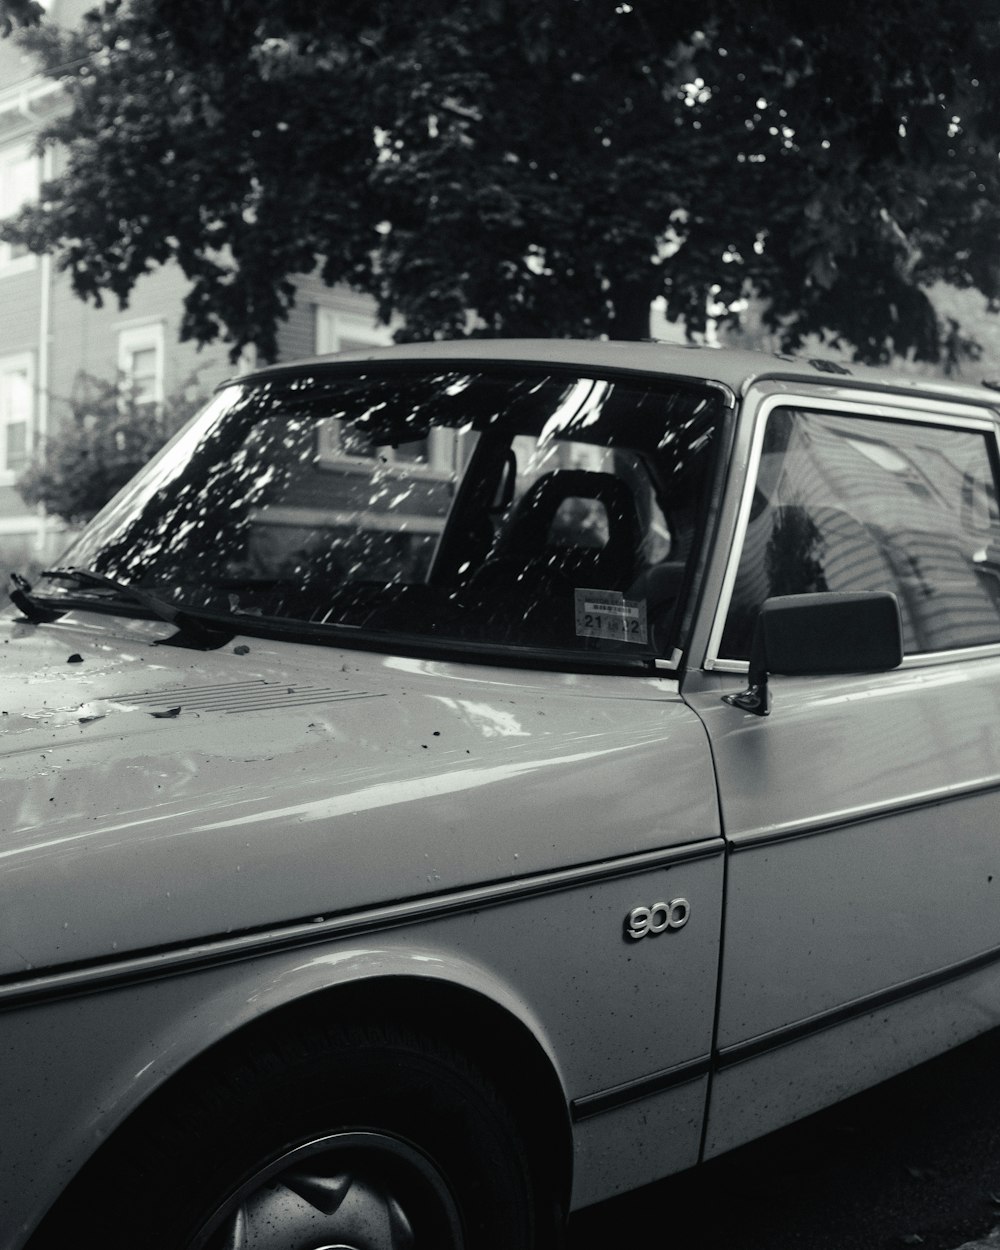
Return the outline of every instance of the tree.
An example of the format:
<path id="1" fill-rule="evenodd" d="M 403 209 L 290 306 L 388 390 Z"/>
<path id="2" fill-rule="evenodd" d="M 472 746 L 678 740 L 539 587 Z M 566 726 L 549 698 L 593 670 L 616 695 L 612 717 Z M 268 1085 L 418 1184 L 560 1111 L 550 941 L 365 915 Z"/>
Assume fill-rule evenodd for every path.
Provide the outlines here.
<path id="1" fill-rule="evenodd" d="M 45 12 L 44 6 L 37 0 L 0 0 L 0 34 L 9 35 L 15 27 L 29 27 L 37 25 L 44 16 Z"/>
<path id="2" fill-rule="evenodd" d="M 8 17 L 29 25 L 18 35 L 66 86 L 71 107 L 44 136 L 66 148 L 65 169 L 1 236 L 56 255 L 83 298 L 127 300 L 135 281 L 151 267 L 176 260 L 191 281 L 181 334 L 199 342 L 227 337 L 235 355 L 249 342 L 273 358 L 278 324 L 295 298 L 291 275 L 313 272 L 374 295 L 382 317 L 401 316 L 406 337 L 507 334 L 644 336 L 654 296 L 694 332 L 705 325 L 708 304 L 725 315 L 748 293 L 763 299 L 767 324 L 792 349 L 815 333 L 876 362 L 896 353 L 937 360 L 944 336 L 926 290 L 941 280 L 1000 301 L 1000 170 L 1000 0 L 912 0 L 875 5 L 849 0 L 825 8 L 795 0 L 706 0 L 699 6 L 652 0 L 338 0 L 239 0 L 206 7 L 200 0 L 109 0 L 74 33 L 31 23 L 30 0 L 6 0 Z"/>
<path id="3" fill-rule="evenodd" d="M 139 401 L 118 383 L 81 374 L 76 393 L 68 402 L 70 418 L 60 423 L 59 436 L 40 449 L 34 461 L 18 480 L 17 489 L 27 503 L 44 505 L 46 511 L 76 526 L 88 520 L 134 475 L 205 400 L 189 398 L 195 379 L 191 379 L 161 406 Z"/>

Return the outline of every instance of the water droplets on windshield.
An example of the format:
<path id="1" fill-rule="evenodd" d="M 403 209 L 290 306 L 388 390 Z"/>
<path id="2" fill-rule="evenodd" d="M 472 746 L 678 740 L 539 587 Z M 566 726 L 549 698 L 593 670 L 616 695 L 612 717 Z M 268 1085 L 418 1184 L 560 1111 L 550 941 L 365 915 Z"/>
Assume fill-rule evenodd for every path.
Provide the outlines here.
<path id="1" fill-rule="evenodd" d="M 606 378 L 416 368 L 360 373 L 337 368 L 228 387 L 81 536 L 65 560 L 155 592 L 175 603 L 255 621 L 347 628 L 364 633 L 465 644 L 650 655 L 666 646 L 691 562 L 717 412 L 705 389 Z"/>

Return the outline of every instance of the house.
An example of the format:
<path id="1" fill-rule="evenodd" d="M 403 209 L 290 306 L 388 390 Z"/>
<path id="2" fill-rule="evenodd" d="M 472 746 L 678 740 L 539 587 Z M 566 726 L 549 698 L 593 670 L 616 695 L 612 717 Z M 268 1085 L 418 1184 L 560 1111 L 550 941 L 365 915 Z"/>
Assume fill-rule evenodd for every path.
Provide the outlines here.
<path id="1" fill-rule="evenodd" d="M 185 388 L 205 394 L 240 368 L 231 364 L 225 343 L 202 348 L 177 341 L 186 280 L 179 269 L 169 265 L 139 280 L 124 311 L 113 297 L 100 310 L 78 299 L 52 259 L 0 243 L 0 572 L 44 563 L 58 553 L 65 540 L 63 523 L 26 504 L 16 490 L 17 479 L 46 440 L 55 439 L 82 375 L 111 380 L 120 377 L 139 398 L 157 403 Z M 61 108 L 60 84 L 37 73 L 34 61 L 12 40 L 0 40 L 0 217 L 8 216 L 37 195 L 41 182 L 58 174 L 59 152 L 49 151 L 41 158 L 34 149 L 37 130 Z M 389 342 L 390 330 L 377 324 L 372 301 L 346 289 L 326 287 L 317 277 L 303 276 L 297 282 L 297 305 L 279 331 L 279 359 Z M 48 19 L 72 27 L 92 5 L 92 0 L 48 0 Z"/>

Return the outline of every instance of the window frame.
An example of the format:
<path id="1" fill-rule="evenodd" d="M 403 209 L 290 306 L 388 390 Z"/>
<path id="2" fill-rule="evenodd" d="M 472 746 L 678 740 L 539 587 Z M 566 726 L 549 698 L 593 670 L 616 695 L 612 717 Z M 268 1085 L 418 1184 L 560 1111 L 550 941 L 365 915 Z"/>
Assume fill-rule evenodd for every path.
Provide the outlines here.
<path id="1" fill-rule="evenodd" d="M 14 216 L 24 206 L 38 199 L 42 178 L 42 159 L 34 150 L 31 142 L 22 141 L 0 151 L 0 219 Z M 34 173 L 32 192 L 13 207 L 8 206 L 2 193 L 3 184 L 10 168 L 21 163 L 31 165 Z M 15 255 L 11 244 L 4 242 L 0 244 L 0 278 L 34 270 L 38 259 L 35 253 L 28 251 Z"/>
<path id="2" fill-rule="evenodd" d="M 164 325 L 161 320 L 157 320 L 119 328 L 117 349 L 119 377 L 123 397 L 129 393 L 134 377 L 132 365 L 135 355 L 144 351 L 153 350 L 155 354 L 154 385 L 154 397 L 145 400 L 136 398 L 136 404 L 147 404 L 158 409 L 162 406 L 165 396 L 165 342 Z"/>
<path id="3" fill-rule="evenodd" d="M 14 485 L 17 479 L 30 463 L 34 448 L 36 433 L 37 404 L 36 389 L 36 367 L 34 354 L 30 352 L 20 352 L 0 357 L 0 377 L 21 372 L 25 375 L 29 400 L 29 405 L 26 418 L 25 463 L 15 468 L 9 467 L 8 456 L 7 429 L 11 422 L 8 415 L 0 405 L 0 485 Z"/>
<path id="4" fill-rule="evenodd" d="M 361 350 L 365 347 L 379 348 L 392 345 L 391 330 L 360 314 L 315 303 L 315 350 L 319 355 L 336 354 L 344 350 Z M 368 472 L 372 458 L 343 451 L 339 439 L 339 427 L 330 422 L 323 425 L 320 431 L 319 454 L 325 469 L 343 472 Z M 415 464 L 404 457 L 398 458 L 407 473 L 413 473 L 435 480 L 446 480 L 454 474 L 454 468 L 447 440 L 432 437 L 427 464 Z M 342 347 L 342 340 L 345 336 L 361 346 Z M 390 450 L 386 455 L 390 468 L 397 458 Z"/>
<path id="5" fill-rule="evenodd" d="M 432 430 L 429 442 L 429 457 L 427 462 L 422 464 L 399 456 L 390 448 L 383 448 L 381 454 L 385 461 L 385 466 L 391 473 L 397 464 L 401 472 L 438 481 L 446 481 L 454 476 L 453 445 L 451 440 L 441 437 L 444 431 Z M 356 455 L 342 450 L 340 439 L 340 428 L 336 418 L 329 418 L 319 427 L 317 449 L 320 466 L 327 471 L 346 473 L 369 473 L 372 465 L 372 457 Z"/>
<path id="6" fill-rule="evenodd" d="M 757 405 L 750 415 L 751 429 L 745 470 L 735 490 L 735 515 L 709 628 L 703 668 L 708 672 L 747 674 L 750 662 L 720 656 L 720 649 L 747 532 L 761 458 L 767 421 L 776 410 L 789 408 L 818 414 L 822 413 L 933 426 L 985 435 L 1000 500 L 1000 414 L 991 408 L 927 398 L 873 391 L 846 398 L 843 390 L 829 395 L 772 388 L 756 396 Z M 902 668 L 1000 654 L 1000 641 L 952 649 L 915 653 L 904 656 Z"/>
<path id="7" fill-rule="evenodd" d="M 369 347 L 385 347 L 393 343 L 390 327 L 378 325 L 373 317 L 369 319 L 358 313 L 345 311 L 321 304 L 315 304 L 315 352 L 320 355 L 333 354 L 346 350 L 356 350 L 342 347 L 342 338 L 348 337 L 355 342 Z"/>

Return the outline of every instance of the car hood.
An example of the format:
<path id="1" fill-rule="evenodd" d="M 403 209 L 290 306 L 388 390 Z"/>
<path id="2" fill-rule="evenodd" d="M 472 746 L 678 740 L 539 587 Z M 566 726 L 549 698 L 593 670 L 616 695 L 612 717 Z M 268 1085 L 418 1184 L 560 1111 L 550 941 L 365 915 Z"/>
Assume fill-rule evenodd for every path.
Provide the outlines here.
<path id="1" fill-rule="evenodd" d="M 0 885 L 0 976 L 35 975 L 43 969 L 286 925 L 692 841 L 718 832 L 712 777 L 700 727 L 668 679 L 524 672 L 239 637 L 218 652 L 159 645 L 174 631 L 160 623 L 78 613 L 46 625 L 0 620 Z"/>

